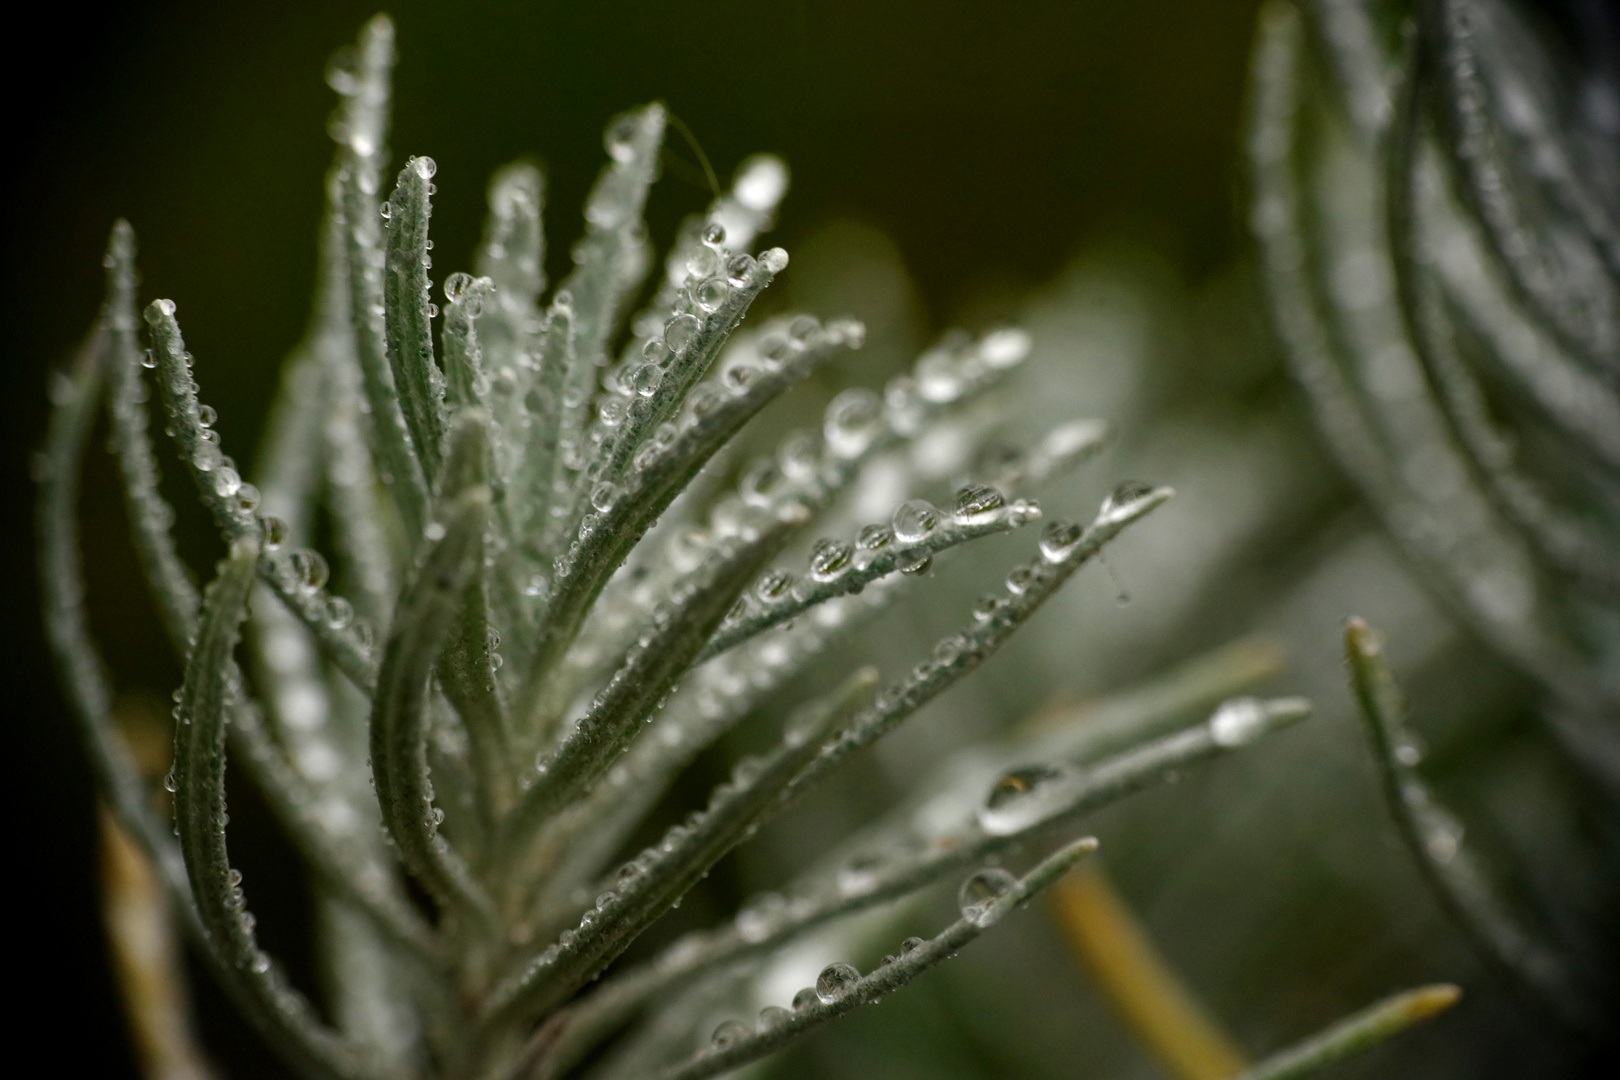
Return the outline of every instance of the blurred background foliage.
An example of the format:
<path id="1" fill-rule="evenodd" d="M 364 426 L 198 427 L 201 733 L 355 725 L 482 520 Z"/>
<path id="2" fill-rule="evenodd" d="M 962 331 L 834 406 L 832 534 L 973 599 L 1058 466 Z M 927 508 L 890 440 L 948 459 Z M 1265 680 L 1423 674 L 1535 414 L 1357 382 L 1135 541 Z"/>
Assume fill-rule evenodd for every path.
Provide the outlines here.
<path id="1" fill-rule="evenodd" d="M 1250 1054 L 1265 1053 L 1398 986 L 1449 978 L 1469 994 L 1458 1011 L 1335 1075 L 1572 1076 L 1583 1066 L 1560 1037 L 1487 976 L 1425 890 L 1385 813 L 1344 684 L 1341 619 L 1359 613 L 1384 630 L 1429 748 L 1429 774 L 1489 850 L 1537 851 L 1590 826 L 1565 762 L 1530 720 L 1536 691 L 1435 606 L 1322 450 L 1266 326 L 1245 220 L 1241 134 L 1254 2 L 1072 3 L 391 3 L 400 42 L 393 151 L 436 158 L 435 251 L 445 274 L 469 262 L 491 169 L 522 154 L 546 166 L 550 276 L 561 276 L 608 118 L 635 102 L 666 100 L 724 177 L 746 154 L 768 149 L 789 161 L 794 181 L 776 236 L 794 262 L 768 304 L 865 319 L 870 343 L 805 396 L 847 383 L 877 386 L 945 328 L 1017 321 L 1035 334 L 1036 351 L 1003 399 L 1023 432 L 1078 414 L 1109 418 L 1123 436 L 1102 462 L 1044 500 L 1050 512 L 1080 516 L 1123 475 L 1174 485 L 1182 497 L 1117 548 L 1111 570 L 1080 579 L 1001 658 L 724 864 L 675 921 L 698 926 L 809 862 L 960 746 L 1011 728 L 1048 706 L 1113 693 L 1243 635 L 1281 643 L 1287 663 L 1266 689 L 1312 696 L 1320 715 L 1297 729 L 1098 815 L 1106 867 L 1175 967 Z M 7 504 L 19 509 L 9 537 L 24 544 L 25 461 L 43 426 L 45 366 L 74 346 L 100 302 L 100 252 L 112 219 L 126 215 L 140 232 L 144 295 L 177 299 L 203 382 L 232 432 L 256 432 L 284 354 L 300 335 L 311 289 L 330 97 L 321 67 L 373 8 L 366 4 L 152 3 L 94 19 L 52 11 L 27 46 L 50 54 L 50 83 L 14 83 L 5 260 Z M 1161 1076 L 1108 1010 L 1043 908 L 881 1006 L 858 1014 L 769 1067 L 782 1077 Z M 59 1067 L 131 1076 L 96 921 L 91 789 L 39 646 L 28 554 L 18 549 L 5 579 L 13 805 L 54 808 L 18 818 L 29 861 L 20 927 L 49 948 L 28 973 L 30 997 L 52 1011 L 71 1000 L 90 1036 L 58 1048 Z M 98 460 L 86 492 L 92 613 L 130 710 L 158 709 L 179 679 L 137 576 L 110 468 Z M 912 663 L 1008 558 L 991 543 L 935 571 L 958 585 L 928 589 L 868 638 L 868 652 L 891 671 Z M 250 790 L 232 795 L 268 944 L 296 961 L 308 918 L 302 885 Z M 655 243 L 708 197 L 692 149 L 674 140 L 648 212 Z M 198 999 L 207 1041 L 234 1077 L 279 1074 L 214 994 Z M 182 519 L 181 542 L 198 561 L 215 556 L 202 517 Z M 718 774 L 730 748 L 698 765 L 687 799 Z M 1526 890 L 1561 891 L 1558 861 Z M 783 422 L 811 406 L 785 402 Z"/>

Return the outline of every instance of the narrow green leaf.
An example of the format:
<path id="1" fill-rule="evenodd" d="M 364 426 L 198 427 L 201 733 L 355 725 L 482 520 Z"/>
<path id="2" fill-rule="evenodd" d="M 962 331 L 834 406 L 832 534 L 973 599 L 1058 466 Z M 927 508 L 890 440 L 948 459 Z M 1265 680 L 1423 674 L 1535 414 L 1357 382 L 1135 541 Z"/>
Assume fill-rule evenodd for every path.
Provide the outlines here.
<path id="1" fill-rule="evenodd" d="M 434 477 L 440 468 L 445 427 L 444 406 L 445 380 L 435 358 L 432 337 L 432 316 L 436 310 L 430 302 L 428 269 L 431 265 L 429 231 L 435 162 L 425 156 L 408 160 L 386 205 L 383 289 L 385 340 L 388 360 L 405 423 L 424 477 Z"/>
<path id="2" fill-rule="evenodd" d="M 1341 1060 L 1376 1046 L 1453 1006 L 1462 997 L 1459 988 L 1449 984 L 1436 984 L 1398 993 L 1338 1022 L 1300 1043 L 1265 1059 L 1240 1075 L 1236 1080 L 1290 1080 L 1311 1075 Z"/>

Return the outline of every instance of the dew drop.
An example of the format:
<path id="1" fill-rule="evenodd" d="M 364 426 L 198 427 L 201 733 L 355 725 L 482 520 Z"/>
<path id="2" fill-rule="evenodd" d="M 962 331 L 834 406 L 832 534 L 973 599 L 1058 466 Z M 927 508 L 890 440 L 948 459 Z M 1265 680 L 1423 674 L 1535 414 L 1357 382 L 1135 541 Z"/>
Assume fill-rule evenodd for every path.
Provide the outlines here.
<path id="1" fill-rule="evenodd" d="M 870 551 L 880 549 L 888 545 L 894 540 L 895 536 L 893 529 L 889 526 L 884 524 L 871 524 L 862 528 L 857 537 L 857 545 L 861 550 Z"/>
<path id="2" fill-rule="evenodd" d="M 1010 571 L 1005 582 L 1007 590 L 1015 595 L 1023 595 L 1035 581 L 1034 571 L 1027 567 L 1020 566 Z"/>
<path id="3" fill-rule="evenodd" d="M 618 492 L 616 487 L 612 482 L 603 481 L 593 487 L 590 494 L 591 505 L 599 512 L 606 512 L 614 505 Z"/>
<path id="4" fill-rule="evenodd" d="M 851 388 L 838 394 L 827 408 L 824 429 L 827 445 L 835 455 L 845 458 L 857 457 L 868 448 L 877 434 L 882 414 L 882 400 L 874 391 L 862 388 Z"/>
<path id="5" fill-rule="evenodd" d="M 726 236 L 725 230 L 720 224 L 711 222 L 704 229 L 702 233 L 702 242 L 709 247 L 718 247 L 724 244 Z"/>
<path id="6" fill-rule="evenodd" d="M 979 344 L 979 355 L 987 366 L 996 370 L 1002 370 L 1016 366 L 1028 356 L 1031 346 L 1031 339 L 1026 331 L 1016 328 L 1004 328 L 986 335 Z"/>
<path id="7" fill-rule="evenodd" d="M 1016 878 L 1004 869 L 989 867 L 976 872 L 964 881 L 958 892 L 958 901 L 963 917 L 981 926 L 988 925 L 989 914 L 996 900 L 1008 893 L 1016 884 Z"/>
<path id="8" fill-rule="evenodd" d="M 840 576 L 849 568 L 854 552 L 847 543 L 830 538 L 824 538 L 817 541 L 810 555 L 810 569 L 812 577 L 819 581 L 830 581 Z"/>
<path id="9" fill-rule="evenodd" d="M 1035 765 L 1012 770 L 1000 777 L 991 788 L 983 805 L 977 813 L 978 823 L 985 832 L 994 836 L 1010 835 L 1041 821 L 1055 809 L 1049 799 L 1055 784 L 1073 774 L 1069 768 L 1053 765 Z"/>
<path id="10" fill-rule="evenodd" d="M 409 164 L 417 176 L 424 180 L 431 179 L 436 173 L 436 162 L 430 157 L 422 156 L 411 159 Z"/>
<path id="11" fill-rule="evenodd" d="M 690 314 L 680 314 L 669 320 L 664 326 L 664 341 L 672 352 L 678 353 L 688 345 L 698 334 L 701 324 L 697 317 Z"/>
<path id="12" fill-rule="evenodd" d="M 959 489 L 956 494 L 955 517 L 961 522 L 975 522 L 987 520 L 1005 505 L 1005 500 L 1001 492 L 993 486 L 985 485 L 971 485 Z"/>
<path id="13" fill-rule="evenodd" d="M 760 1011 L 757 1024 L 757 1029 L 762 1032 L 771 1030 L 780 1026 L 791 1018 L 791 1012 L 779 1006 L 772 1005 L 765 1007 Z"/>
<path id="14" fill-rule="evenodd" d="M 905 939 L 901 944 L 901 954 L 906 955 L 911 953 L 925 944 L 925 940 L 921 937 L 913 936 Z"/>
<path id="15" fill-rule="evenodd" d="M 235 495 L 242 485 L 239 475 L 232 469 L 228 467 L 219 467 L 213 471 L 213 486 L 218 495 L 225 498 Z"/>
<path id="16" fill-rule="evenodd" d="M 446 299 L 452 303 L 460 301 L 468 288 L 475 280 L 472 275 L 464 272 L 458 272 L 448 275 L 443 284 L 443 291 Z"/>
<path id="17" fill-rule="evenodd" d="M 1082 534 L 1081 526 L 1061 520 L 1054 520 L 1043 529 L 1039 543 L 1039 549 L 1043 559 L 1050 563 L 1060 563 L 1074 550 Z"/>
<path id="18" fill-rule="evenodd" d="M 1099 512 L 1099 521 L 1109 522 L 1120 519 L 1135 504 L 1155 490 L 1152 486 L 1140 481 L 1129 480 L 1121 483 L 1103 500 Z"/>
<path id="19" fill-rule="evenodd" d="M 351 603 L 343 597 L 333 596 L 327 599 L 324 613 L 327 624 L 334 629 L 343 629 L 349 626 L 353 619 L 354 611 Z"/>
<path id="20" fill-rule="evenodd" d="M 922 540 L 938 525 L 938 510 L 925 500 L 915 499 L 906 501 L 895 511 L 892 522 L 894 536 L 901 542 L 911 544 Z"/>
<path id="21" fill-rule="evenodd" d="M 660 368 L 651 363 L 637 365 L 630 375 L 629 380 L 630 388 L 639 396 L 646 398 L 654 396 L 662 380 L 663 374 Z"/>
<path id="22" fill-rule="evenodd" d="M 1265 732 L 1268 719 L 1268 711 L 1262 701 L 1253 697 L 1238 697 L 1221 704 L 1209 721 L 1210 735 L 1214 742 L 1223 747 L 1238 747 L 1252 742 Z"/>
<path id="23" fill-rule="evenodd" d="M 860 973 L 851 965 L 844 963 L 833 963 L 824 968 L 817 979 L 815 990 L 817 998 L 824 1004 L 830 1004 L 850 992 L 860 979 Z"/>
<path id="24" fill-rule="evenodd" d="M 329 571 L 326 561 L 320 553 L 310 549 L 302 549 L 291 554 L 289 560 L 294 575 L 299 585 L 306 590 L 312 591 L 320 589 L 328 581 Z"/>
<path id="25" fill-rule="evenodd" d="M 793 581 L 792 575 L 782 570 L 770 570 L 755 585 L 754 594 L 762 603 L 771 604 L 786 599 L 790 592 Z"/>
<path id="26" fill-rule="evenodd" d="M 650 364 L 661 364 L 669 357 L 669 349 L 661 338 L 652 338 L 645 343 L 642 350 L 643 358 Z"/>
<path id="27" fill-rule="evenodd" d="M 801 1012 L 819 1003 L 819 997 L 815 988 L 806 987 L 799 990 L 792 999 L 792 1011 Z"/>
<path id="28" fill-rule="evenodd" d="M 212 427 L 217 419 L 217 413 L 212 407 L 206 404 L 203 404 L 198 406 L 198 423 L 204 427 Z"/>
<path id="29" fill-rule="evenodd" d="M 778 246 L 767 250 L 758 257 L 758 264 L 771 273 L 780 273 L 789 264 L 789 258 L 787 252 Z"/>
<path id="30" fill-rule="evenodd" d="M 749 254 L 738 254 L 726 261 L 725 270 L 727 280 L 734 287 L 745 287 L 752 278 L 755 268 L 755 261 Z"/>

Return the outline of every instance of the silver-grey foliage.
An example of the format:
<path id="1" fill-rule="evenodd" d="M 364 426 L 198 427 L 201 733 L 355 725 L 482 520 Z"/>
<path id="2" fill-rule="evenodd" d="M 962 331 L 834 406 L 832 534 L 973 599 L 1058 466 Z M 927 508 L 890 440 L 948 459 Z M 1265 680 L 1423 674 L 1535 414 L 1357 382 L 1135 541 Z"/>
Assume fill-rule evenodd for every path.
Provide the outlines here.
<path id="1" fill-rule="evenodd" d="M 1255 56 L 1249 150 L 1254 182 L 1252 225 L 1260 242 L 1274 323 L 1327 441 L 1429 584 L 1490 646 L 1546 688 L 1542 716 L 1611 819 L 1620 791 L 1620 638 L 1615 635 L 1620 542 L 1620 194 L 1620 77 L 1611 47 L 1620 26 L 1610 5 L 1573 3 L 1564 12 L 1585 40 L 1571 40 L 1533 6 L 1508 0 L 1278 0 L 1264 8 Z M 1604 1039 L 1601 1013 L 1613 1003 L 1613 977 L 1601 971 L 1613 932 L 1576 913 L 1580 898 L 1555 897 L 1557 941 L 1499 894 L 1500 879 L 1461 846 L 1463 825 L 1437 802 L 1414 768 L 1418 752 L 1404 741 L 1402 710 L 1369 630 L 1351 629 L 1351 665 L 1393 812 L 1440 899 L 1496 967 L 1512 976 L 1565 1024 Z M 1591 844 L 1592 880 L 1612 880 L 1618 852 L 1611 836 Z"/>
<path id="2" fill-rule="evenodd" d="M 1029 341 L 1016 329 L 948 339 L 879 392 L 848 389 L 830 402 L 821 431 L 796 432 L 734 480 L 716 457 L 768 403 L 863 336 L 859 324 L 796 316 L 741 330 L 751 303 L 789 264 L 781 248 L 753 252 L 787 185 L 784 165 L 765 156 L 744 162 L 730 191 L 683 226 L 651 289 L 643 204 L 657 171 L 666 111 L 654 104 L 614 120 L 569 276 L 545 299 L 541 176 L 526 165 L 497 172 L 475 271 L 446 277 L 439 310 L 429 278 L 435 163 L 414 156 L 384 190 L 392 26 L 379 16 L 328 70 L 339 102 L 313 323 L 290 359 L 250 484 L 227 452 L 215 412 L 202 400 L 172 300 L 154 300 L 137 316 L 134 232 L 120 222 L 107 249 L 108 300 L 76 364 L 54 376 L 39 521 L 49 635 L 110 804 L 157 864 L 212 972 L 292 1066 L 315 1078 L 561 1076 L 622 1030 L 602 1069 L 694 1078 L 720 1073 L 897 988 L 985 930 L 1096 846 L 1071 834 L 1079 815 L 1302 717 L 1303 702 L 1238 700 L 1177 731 L 1165 702 L 1102 729 L 1007 746 L 988 772 L 933 784 L 960 812 L 930 833 L 899 817 L 873 826 L 857 873 L 807 879 L 636 967 L 613 962 L 721 859 L 815 783 L 983 663 L 1103 546 L 1171 496 L 1167 489 L 1123 483 L 1088 526 L 1048 523 L 1027 559 L 912 671 L 886 685 L 869 667 L 786 711 L 774 747 L 739 763 L 702 809 L 627 860 L 623 844 L 685 764 L 890 604 L 952 547 L 1040 519 L 1025 490 L 1089 456 L 1108 432 L 1094 420 L 1064 424 L 986 477 L 969 477 L 944 511 L 916 497 L 854 535 L 804 542 L 806 531 L 861 483 L 869 464 L 896 456 L 1023 359 Z M 186 676 L 175 697 L 174 824 L 160 820 L 112 715 L 112 691 L 84 619 L 76 508 L 81 459 L 104 400 L 140 559 Z M 685 1014 L 810 929 L 964 874 L 962 919 L 865 976 L 835 962 L 808 997 L 696 1039 Z M 259 945 L 245 883 L 230 861 L 225 796 L 226 761 L 247 769 L 308 864 L 321 910 L 330 1025 Z M 173 448 L 228 551 L 204 589 L 175 551 L 147 410 L 152 381 Z M 1020 878 L 992 863 L 1060 835 L 1067 842 Z M 802 574 L 774 565 L 798 538 L 809 555 Z"/>

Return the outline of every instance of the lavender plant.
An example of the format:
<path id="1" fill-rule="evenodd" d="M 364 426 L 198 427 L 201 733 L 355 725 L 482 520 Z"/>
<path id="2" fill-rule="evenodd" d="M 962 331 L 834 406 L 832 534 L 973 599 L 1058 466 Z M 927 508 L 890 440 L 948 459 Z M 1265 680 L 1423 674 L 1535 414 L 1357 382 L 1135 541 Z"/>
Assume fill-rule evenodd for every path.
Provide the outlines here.
<path id="1" fill-rule="evenodd" d="M 1119 485 L 1089 524 L 1047 523 L 1030 555 L 910 672 L 886 684 L 868 667 L 784 707 L 778 693 L 913 586 L 953 547 L 1039 521 L 1029 488 L 1085 460 L 1107 437 L 1106 424 L 1082 420 L 1058 427 L 1015 456 L 979 456 L 946 509 L 909 497 L 882 523 L 851 522 L 845 509 L 878 464 L 905 473 L 924 438 L 986 394 L 1029 348 L 1020 330 L 949 336 L 881 392 L 850 388 L 831 400 L 821 430 L 794 432 L 752 464 L 734 461 L 737 434 L 774 399 L 863 338 L 859 324 L 800 315 L 741 328 L 752 303 L 789 265 L 780 247 L 753 252 L 787 187 L 786 167 L 768 156 L 745 161 L 729 191 L 683 225 L 654 282 L 642 213 L 668 115 L 654 104 L 615 119 L 569 276 L 544 300 L 541 174 L 518 164 L 495 175 L 475 273 L 450 273 L 437 304 L 430 279 L 435 163 L 411 157 L 384 198 L 392 28 L 379 16 L 328 70 L 338 104 L 314 317 L 286 369 L 251 483 L 242 477 L 194 377 L 173 300 L 137 307 L 134 232 L 121 222 L 111 234 L 104 311 L 77 361 L 55 378 L 39 520 L 49 635 L 111 808 L 149 855 L 211 973 L 297 1072 L 326 1080 L 413 1076 L 497 1078 L 575 1074 L 705 1077 L 727 1071 L 903 986 L 994 925 L 1097 846 L 1073 832 L 1079 815 L 1305 716 L 1305 702 L 1233 699 L 1190 728 L 1161 696 L 1099 733 L 1072 729 L 990 750 L 977 772 L 935 785 L 953 812 L 881 820 L 841 867 L 813 873 L 638 965 L 619 957 L 725 855 L 837 767 L 985 662 L 1066 580 L 1172 493 L 1134 481 Z M 76 506 L 81 463 L 103 401 L 141 563 L 185 676 L 176 696 L 171 829 L 112 717 L 112 693 L 84 617 Z M 810 930 L 958 877 L 962 917 L 930 940 L 910 939 L 870 974 L 836 961 L 794 999 L 704 1033 L 692 1021 L 722 989 Z M 260 946 L 245 882 L 230 860 L 225 793 L 226 760 L 249 772 L 313 874 L 330 1000 L 317 1009 Z M 779 724 L 771 749 L 740 761 L 703 808 L 627 859 L 622 850 L 680 770 L 726 731 L 756 713 Z M 170 536 L 174 513 L 161 494 L 147 395 L 155 382 L 165 436 L 219 530 L 226 552 L 201 590 Z M 1396 1002 L 1253 1074 L 1297 1075 L 1450 1003 L 1445 991 Z M 998 865 L 1030 847 L 1050 851 L 1021 876 Z"/>

